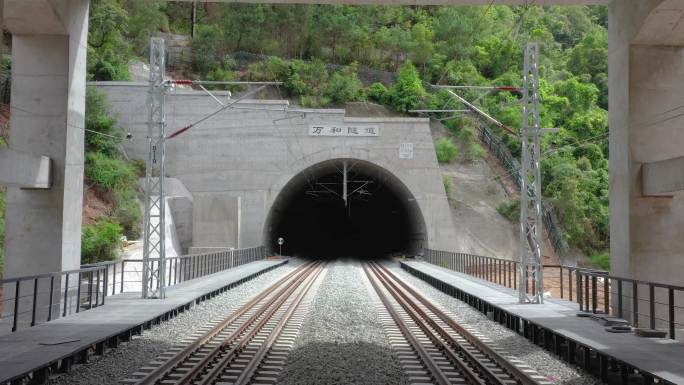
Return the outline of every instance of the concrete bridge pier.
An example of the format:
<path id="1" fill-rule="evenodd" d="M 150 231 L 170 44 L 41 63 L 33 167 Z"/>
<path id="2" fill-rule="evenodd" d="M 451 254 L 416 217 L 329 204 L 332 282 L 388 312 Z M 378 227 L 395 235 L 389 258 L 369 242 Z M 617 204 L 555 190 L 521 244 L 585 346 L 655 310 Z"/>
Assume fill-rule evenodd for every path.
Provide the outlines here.
<path id="1" fill-rule="evenodd" d="M 6 278 L 80 268 L 80 256 L 83 190 L 84 124 L 87 41 L 89 0 L 3 0 L 0 4 L 4 26 L 12 33 L 12 56 L 11 129 L 9 149 L 0 150 L 0 184 L 8 186 L 5 246 L 6 258 L 4 274 Z M 32 294 L 33 287 L 21 287 L 22 296 Z M 6 297 L 12 296 L 13 287 L 6 287 Z M 48 291 L 49 287 L 42 287 L 39 292 Z"/>
<path id="2" fill-rule="evenodd" d="M 615 0 L 609 6 L 609 85 L 610 131 L 610 199 L 612 272 L 616 275 L 680 285 L 684 284 L 681 273 L 684 269 L 684 192 L 683 162 L 676 159 L 684 155 L 684 132 L 681 128 L 684 123 L 681 106 L 684 97 L 684 2 L 673 0 L 653 0 L 643 1 Z"/>

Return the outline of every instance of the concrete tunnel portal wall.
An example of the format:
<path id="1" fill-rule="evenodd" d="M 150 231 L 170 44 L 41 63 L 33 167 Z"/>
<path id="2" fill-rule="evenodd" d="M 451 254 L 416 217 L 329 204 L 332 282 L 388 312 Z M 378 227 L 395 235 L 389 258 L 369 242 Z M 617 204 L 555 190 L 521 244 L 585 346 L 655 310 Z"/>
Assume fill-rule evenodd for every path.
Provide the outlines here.
<path id="1" fill-rule="evenodd" d="M 369 161 L 351 158 L 336 158 L 317 163 L 298 173 L 283 187 L 271 206 L 264 227 L 264 243 L 272 254 L 278 252 L 277 238 L 284 237 L 283 254 L 320 258 L 346 256 L 363 257 L 378 257 L 396 253 L 416 254 L 426 245 L 427 231 L 423 214 L 414 196 L 400 179 L 388 170 Z M 347 200 L 345 204 L 343 189 L 345 165 L 347 170 Z"/>
<path id="2" fill-rule="evenodd" d="M 228 111 L 166 143 L 167 193 L 175 232 L 181 251 L 192 253 L 264 245 L 272 252 L 277 251 L 277 236 L 286 238 L 283 252 L 316 253 L 327 251 L 325 255 L 360 254 L 418 253 L 424 248 L 447 250 L 460 249 L 434 146 L 429 120 L 424 118 L 390 117 L 349 117 L 344 109 L 307 109 L 304 117 L 283 120 L 288 102 L 281 100 L 243 100 L 240 109 Z M 93 84 L 107 94 L 112 110 L 122 128 L 135 138 L 122 144 L 130 158 L 146 159 L 149 149 L 144 137 L 148 134 L 145 83 L 103 82 Z M 170 92 L 167 102 L 167 123 L 169 127 L 182 127 L 216 110 L 215 103 L 208 95 L 196 90 L 178 89 Z M 348 192 L 354 192 L 346 216 L 341 202 L 326 200 L 323 192 L 317 193 L 307 182 L 313 178 L 323 183 L 341 183 L 339 171 L 344 160 L 349 161 L 350 178 L 373 181 L 370 185 L 350 184 Z M 310 132 L 311 126 L 338 127 L 374 127 L 378 135 L 361 137 L 339 136 L 317 136 Z M 315 231 L 317 241 L 311 244 L 300 241 L 307 232 Z M 281 231 L 288 223 L 300 232 Z M 345 223 L 329 223 L 328 218 L 345 219 Z M 368 251 L 362 253 L 353 248 L 362 246 Z M 216 90 L 215 95 L 224 98 L 228 95 Z M 312 219 L 311 214 L 320 212 L 320 217 Z M 327 234 L 320 227 L 329 230 Z"/>

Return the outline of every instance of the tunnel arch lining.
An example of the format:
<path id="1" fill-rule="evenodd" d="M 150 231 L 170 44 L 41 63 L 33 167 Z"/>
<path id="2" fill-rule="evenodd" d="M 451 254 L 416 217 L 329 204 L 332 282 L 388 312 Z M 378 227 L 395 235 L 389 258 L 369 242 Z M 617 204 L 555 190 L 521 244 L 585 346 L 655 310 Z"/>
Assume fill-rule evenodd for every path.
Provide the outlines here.
<path id="1" fill-rule="evenodd" d="M 357 213 L 361 209 L 374 211 L 375 217 L 365 219 L 382 225 L 375 229 L 378 233 L 378 242 L 392 242 L 391 234 L 385 234 L 384 231 L 396 230 L 396 244 L 402 246 L 402 250 L 387 248 L 383 250 L 383 254 L 402 252 L 410 254 L 418 254 L 426 246 L 428 241 L 426 222 L 418 201 L 407 185 L 400 178 L 383 166 L 368 160 L 350 157 L 339 157 L 320 161 L 303 168 L 283 184 L 269 208 L 264 224 L 263 233 L 263 241 L 270 253 L 278 252 L 277 240 L 285 222 L 295 223 L 287 215 L 294 216 L 291 205 L 301 205 L 303 191 L 310 192 L 312 187 L 318 185 L 317 181 L 326 180 L 342 169 L 342 164 L 346 162 L 355 176 L 372 180 L 375 190 L 379 195 L 376 199 L 385 198 L 374 205 L 368 202 L 350 201 L 350 212 L 356 205 Z M 319 221 L 312 221 L 312 227 L 325 226 Z M 397 220 L 405 224 L 405 229 L 395 222 Z M 325 205 L 318 205 L 318 209 L 326 209 Z M 369 224 L 356 223 L 362 227 Z M 299 213 L 305 216 L 306 212 Z M 284 251 L 288 250 L 287 245 Z"/>

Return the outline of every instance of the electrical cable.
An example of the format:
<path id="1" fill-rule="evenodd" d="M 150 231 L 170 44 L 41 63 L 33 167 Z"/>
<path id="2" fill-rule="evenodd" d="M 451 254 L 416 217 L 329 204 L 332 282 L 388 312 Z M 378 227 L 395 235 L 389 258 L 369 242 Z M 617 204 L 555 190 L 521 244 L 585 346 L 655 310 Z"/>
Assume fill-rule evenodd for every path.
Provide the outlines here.
<path id="1" fill-rule="evenodd" d="M 580 141 L 574 143 L 561 146 L 556 148 L 550 149 L 542 153 L 542 156 L 555 154 L 563 150 L 568 147 L 572 146 L 576 146 L 589 143 L 599 143 L 607 139 L 609 132 L 607 132 L 602 134 Z"/>

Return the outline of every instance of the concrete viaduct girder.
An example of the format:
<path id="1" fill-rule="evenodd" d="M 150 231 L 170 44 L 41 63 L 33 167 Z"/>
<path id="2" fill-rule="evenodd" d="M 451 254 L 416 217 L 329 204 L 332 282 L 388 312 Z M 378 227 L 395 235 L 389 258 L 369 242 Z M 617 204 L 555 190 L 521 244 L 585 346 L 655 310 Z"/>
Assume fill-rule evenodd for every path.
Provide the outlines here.
<path id="1" fill-rule="evenodd" d="M 651 176 L 663 161 L 683 156 L 684 132 L 679 128 L 684 122 L 683 116 L 668 116 L 663 120 L 663 112 L 680 106 L 684 96 L 683 78 L 684 0 L 537 0 L 535 5 L 570 5 L 607 4 L 609 8 L 610 201 L 613 272 L 617 274 L 683 284 L 680 272 L 684 267 L 684 197 L 678 192 L 667 198 L 642 195 L 641 164 L 650 163 Z M 80 247 L 80 228 L 83 164 L 83 126 L 88 0 L 0 0 L 4 24 L 13 34 L 14 65 L 12 99 L 13 105 L 11 149 L 50 157 L 53 163 L 53 186 L 48 191 L 27 191 L 10 188 L 7 227 L 7 276 L 77 267 Z M 488 5 L 490 0 L 237 0 L 254 3 L 436 5 Z M 495 4 L 525 5 L 525 0 L 497 0 Z"/>

